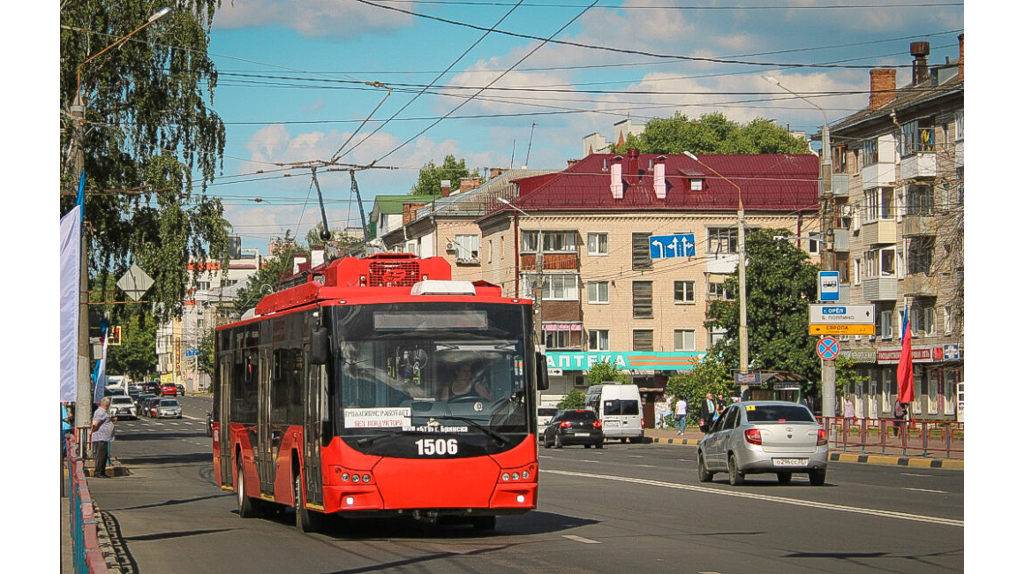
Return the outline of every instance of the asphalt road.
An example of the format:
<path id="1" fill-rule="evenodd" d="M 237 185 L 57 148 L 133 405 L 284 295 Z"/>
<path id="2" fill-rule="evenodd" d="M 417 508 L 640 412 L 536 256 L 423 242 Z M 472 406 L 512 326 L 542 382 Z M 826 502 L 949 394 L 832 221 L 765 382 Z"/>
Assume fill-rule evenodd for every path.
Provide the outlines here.
<path id="1" fill-rule="evenodd" d="M 365 572 L 390 570 L 420 572 L 644 572 L 663 569 L 674 572 L 830 572 L 877 571 L 908 572 L 964 571 L 964 472 L 844 463 L 830 463 L 826 487 L 811 487 L 800 474 L 787 486 L 778 485 L 771 475 L 749 477 L 748 485 L 734 489 L 721 474 L 710 485 L 696 481 L 694 446 L 610 443 L 603 449 L 540 449 L 540 503 L 537 511 L 521 516 L 499 518 L 496 532 L 481 534 L 468 527 L 427 525 L 409 520 L 332 520 L 323 533 L 305 535 L 295 530 L 291 513 L 246 521 L 237 516 L 233 494 L 221 491 L 212 478 L 211 440 L 205 436 L 205 413 L 211 401 L 206 397 L 184 397 L 185 418 L 178 420 L 143 419 L 118 423 L 113 455 L 130 470 L 129 476 L 89 481 L 95 499 L 114 527 L 128 560 L 126 569 L 141 572 Z"/>

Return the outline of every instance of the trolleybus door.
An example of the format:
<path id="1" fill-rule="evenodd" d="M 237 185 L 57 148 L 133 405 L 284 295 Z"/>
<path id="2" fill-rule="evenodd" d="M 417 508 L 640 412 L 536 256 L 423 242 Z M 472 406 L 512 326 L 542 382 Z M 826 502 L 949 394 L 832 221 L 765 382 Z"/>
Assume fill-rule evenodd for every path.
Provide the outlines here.
<path id="1" fill-rule="evenodd" d="M 307 502 L 322 506 L 323 502 L 320 448 L 322 434 L 323 408 L 322 402 L 324 399 L 323 382 L 326 378 L 326 367 L 322 365 L 314 365 L 307 362 L 306 367 L 304 407 L 303 445 L 304 455 L 304 476 Z M 309 358 L 309 344 L 305 345 L 304 356 Z"/>
<path id="2" fill-rule="evenodd" d="M 233 471 L 231 431 L 229 408 L 230 408 L 232 391 L 230 383 L 231 361 L 231 353 L 225 353 L 219 359 L 219 379 L 217 383 L 217 403 L 214 407 L 219 425 L 218 433 L 219 443 L 220 471 L 221 471 L 220 484 L 226 486 L 233 486 Z"/>
<path id="3" fill-rule="evenodd" d="M 276 468 L 271 450 L 273 438 L 270 420 L 270 390 L 269 386 L 271 369 L 269 351 L 263 347 L 259 352 L 258 387 L 257 443 L 254 447 L 256 462 L 260 484 L 261 493 L 273 495 L 274 491 L 274 479 Z"/>

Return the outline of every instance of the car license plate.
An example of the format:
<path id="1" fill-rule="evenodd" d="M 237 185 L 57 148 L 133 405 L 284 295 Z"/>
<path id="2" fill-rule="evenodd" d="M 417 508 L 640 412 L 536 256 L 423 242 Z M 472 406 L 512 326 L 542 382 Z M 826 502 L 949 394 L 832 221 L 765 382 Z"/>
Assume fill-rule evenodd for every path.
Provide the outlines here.
<path id="1" fill-rule="evenodd" d="M 808 459 L 798 458 L 773 458 L 773 465 L 777 467 L 785 467 L 806 466 Z"/>

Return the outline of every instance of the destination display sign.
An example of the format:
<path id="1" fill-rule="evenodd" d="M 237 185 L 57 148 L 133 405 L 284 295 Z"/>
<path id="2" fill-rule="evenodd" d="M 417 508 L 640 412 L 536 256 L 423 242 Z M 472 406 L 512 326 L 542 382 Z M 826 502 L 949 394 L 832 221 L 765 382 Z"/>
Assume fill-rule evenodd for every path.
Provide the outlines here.
<path id="1" fill-rule="evenodd" d="M 817 324 L 821 325 L 830 324 L 867 324 L 874 325 L 875 321 L 874 314 L 874 305 L 833 305 L 811 304 L 809 308 L 809 324 Z"/>
<path id="2" fill-rule="evenodd" d="M 809 324 L 809 335 L 875 335 L 875 328 L 874 324 L 850 324 L 839 323 L 835 324 Z"/>

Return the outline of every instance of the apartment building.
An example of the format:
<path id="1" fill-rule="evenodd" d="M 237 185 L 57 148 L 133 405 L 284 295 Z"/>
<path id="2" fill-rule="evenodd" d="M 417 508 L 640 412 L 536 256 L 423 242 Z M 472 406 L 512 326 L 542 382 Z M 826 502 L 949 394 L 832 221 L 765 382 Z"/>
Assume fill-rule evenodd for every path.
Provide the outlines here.
<path id="1" fill-rule="evenodd" d="M 725 277 L 737 268 L 737 185 L 741 189 L 747 229 L 784 228 L 801 237 L 821 230 L 818 203 L 819 158 L 814 155 L 708 155 L 698 159 L 712 170 L 683 155 L 640 154 L 634 150 L 625 155 L 592 154 L 545 180 L 521 187 L 511 206 L 494 200 L 486 214 L 477 220 L 481 235 L 481 277 L 502 287 L 507 296 L 535 297 L 539 303 L 535 311 L 546 347 L 553 396 L 587 386 L 585 374 L 594 363 L 609 360 L 650 393 L 658 393 L 671 374 L 691 370 L 721 333 L 710 332 L 703 326 L 709 300 L 735 297 L 722 288 Z M 673 258 L 652 249 L 653 237 L 670 236 L 679 240 Z"/>
<path id="2" fill-rule="evenodd" d="M 963 323 L 964 112 L 964 76 L 963 37 L 959 37 L 959 59 L 938 65 L 928 65 L 929 42 L 912 42 L 911 81 L 897 89 L 897 69 L 871 69 L 868 107 L 830 125 L 836 203 L 834 247 L 843 303 L 875 305 L 876 335 L 841 339 L 842 354 L 856 360 L 858 372 L 869 380 L 853 389 L 858 417 L 891 417 L 896 390 L 896 369 L 901 353 L 901 326 L 906 315 L 911 328 L 916 400 L 911 409 L 916 418 L 951 419 L 957 417 L 958 391 L 962 393 L 964 356 Z"/>

